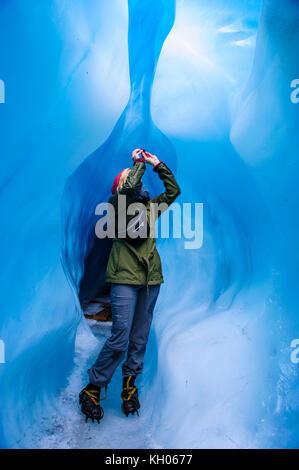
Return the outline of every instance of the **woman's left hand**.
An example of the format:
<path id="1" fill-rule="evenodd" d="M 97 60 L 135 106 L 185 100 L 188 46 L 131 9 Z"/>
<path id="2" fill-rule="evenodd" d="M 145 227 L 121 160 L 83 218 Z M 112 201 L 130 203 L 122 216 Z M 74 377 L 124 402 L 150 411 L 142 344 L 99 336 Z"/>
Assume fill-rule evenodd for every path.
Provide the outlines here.
<path id="1" fill-rule="evenodd" d="M 152 165 L 153 166 L 154 166 L 161 162 L 160 161 L 157 157 L 157 156 L 152 154 L 148 152 L 142 152 L 142 156 L 147 163 Z"/>

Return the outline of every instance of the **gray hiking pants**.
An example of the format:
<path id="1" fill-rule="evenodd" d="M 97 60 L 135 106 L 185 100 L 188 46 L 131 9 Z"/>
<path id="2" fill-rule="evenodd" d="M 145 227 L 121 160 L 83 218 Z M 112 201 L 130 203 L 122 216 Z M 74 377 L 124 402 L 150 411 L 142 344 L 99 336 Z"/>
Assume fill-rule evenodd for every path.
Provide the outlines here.
<path id="1" fill-rule="evenodd" d="M 145 351 L 152 320 L 153 312 L 160 289 L 160 285 L 148 286 L 148 295 L 146 286 L 142 285 L 111 284 L 111 289 L 110 293 L 112 314 L 112 334 L 105 343 L 97 359 L 89 371 L 89 378 L 91 383 L 100 387 L 108 385 L 117 367 L 124 358 L 127 350 L 127 355 L 126 359 L 122 366 L 122 375 L 126 377 L 140 374 L 142 370 Z"/>

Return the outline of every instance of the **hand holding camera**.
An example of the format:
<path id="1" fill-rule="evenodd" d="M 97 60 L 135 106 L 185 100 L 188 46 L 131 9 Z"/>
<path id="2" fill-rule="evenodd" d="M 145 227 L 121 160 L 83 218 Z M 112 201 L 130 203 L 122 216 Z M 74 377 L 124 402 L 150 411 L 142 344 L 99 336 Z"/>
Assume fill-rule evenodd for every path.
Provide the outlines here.
<path id="1" fill-rule="evenodd" d="M 146 152 L 145 149 L 142 153 L 142 157 L 145 161 L 147 163 L 153 166 L 155 166 L 160 162 L 156 155 L 151 154 L 150 152 Z"/>
<path id="2" fill-rule="evenodd" d="M 143 149 L 135 149 L 134 151 L 133 149 L 132 155 L 132 159 L 135 163 L 135 160 L 139 158 L 143 158 L 142 153 L 145 150 Z"/>

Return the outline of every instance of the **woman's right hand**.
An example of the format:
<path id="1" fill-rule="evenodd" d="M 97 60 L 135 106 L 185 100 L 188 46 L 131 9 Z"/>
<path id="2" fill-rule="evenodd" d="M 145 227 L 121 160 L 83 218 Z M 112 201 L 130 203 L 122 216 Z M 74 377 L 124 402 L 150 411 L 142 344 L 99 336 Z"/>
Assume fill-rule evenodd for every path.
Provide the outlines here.
<path id="1" fill-rule="evenodd" d="M 132 156 L 132 160 L 134 161 L 139 158 L 142 158 L 142 155 L 141 155 L 143 151 L 143 149 L 135 149 L 134 151 L 133 149 Z"/>

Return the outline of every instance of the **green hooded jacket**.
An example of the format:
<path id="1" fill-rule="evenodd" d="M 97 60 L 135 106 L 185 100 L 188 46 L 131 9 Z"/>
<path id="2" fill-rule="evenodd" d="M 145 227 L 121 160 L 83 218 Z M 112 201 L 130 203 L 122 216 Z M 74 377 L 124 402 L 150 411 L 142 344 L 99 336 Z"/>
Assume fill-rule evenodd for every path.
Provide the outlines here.
<path id="1" fill-rule="evenodd" d="M 161 162 L 152 169 L 157 172 L 165 187 L 165 192 L 154 198 L 148 200 L 144 205 L 146 208 L 146 217 L 148 226 L 152 231 L 152 235 L 146 238 L 136 245 L 128 241 L 124 238 L 114 238 L 108 262 L 106 274 L 106 282 L 111 283 L 138 285 L 156 285 L 164 282 L 163 277 L 160 257 L 156 247 L 156 241 L 154 237 L 154 223 L 158 216 L 168 208 L 174 201 L 180 193 L 180 189 L 170 169 L 162 162 Z M 141 179 L 147 167 L 142 159 L 136 161 L 133 168 L 128 175 L 125 183 L 121 190 L 112 196 L 108 202 L 114 206 L 116 221 L 118 217 L 119 199 L 119 195 L 126 195 L 126 208 L 135 201 L 136 194 L 136 190 L 141 188 Z M 159 204 L 166 203 L 159 213 L 155 212 L 155 216 L 153 218 L 153 203 Z M 128 221 L 128 216 L 126 216 L 126 224 Z"/>

